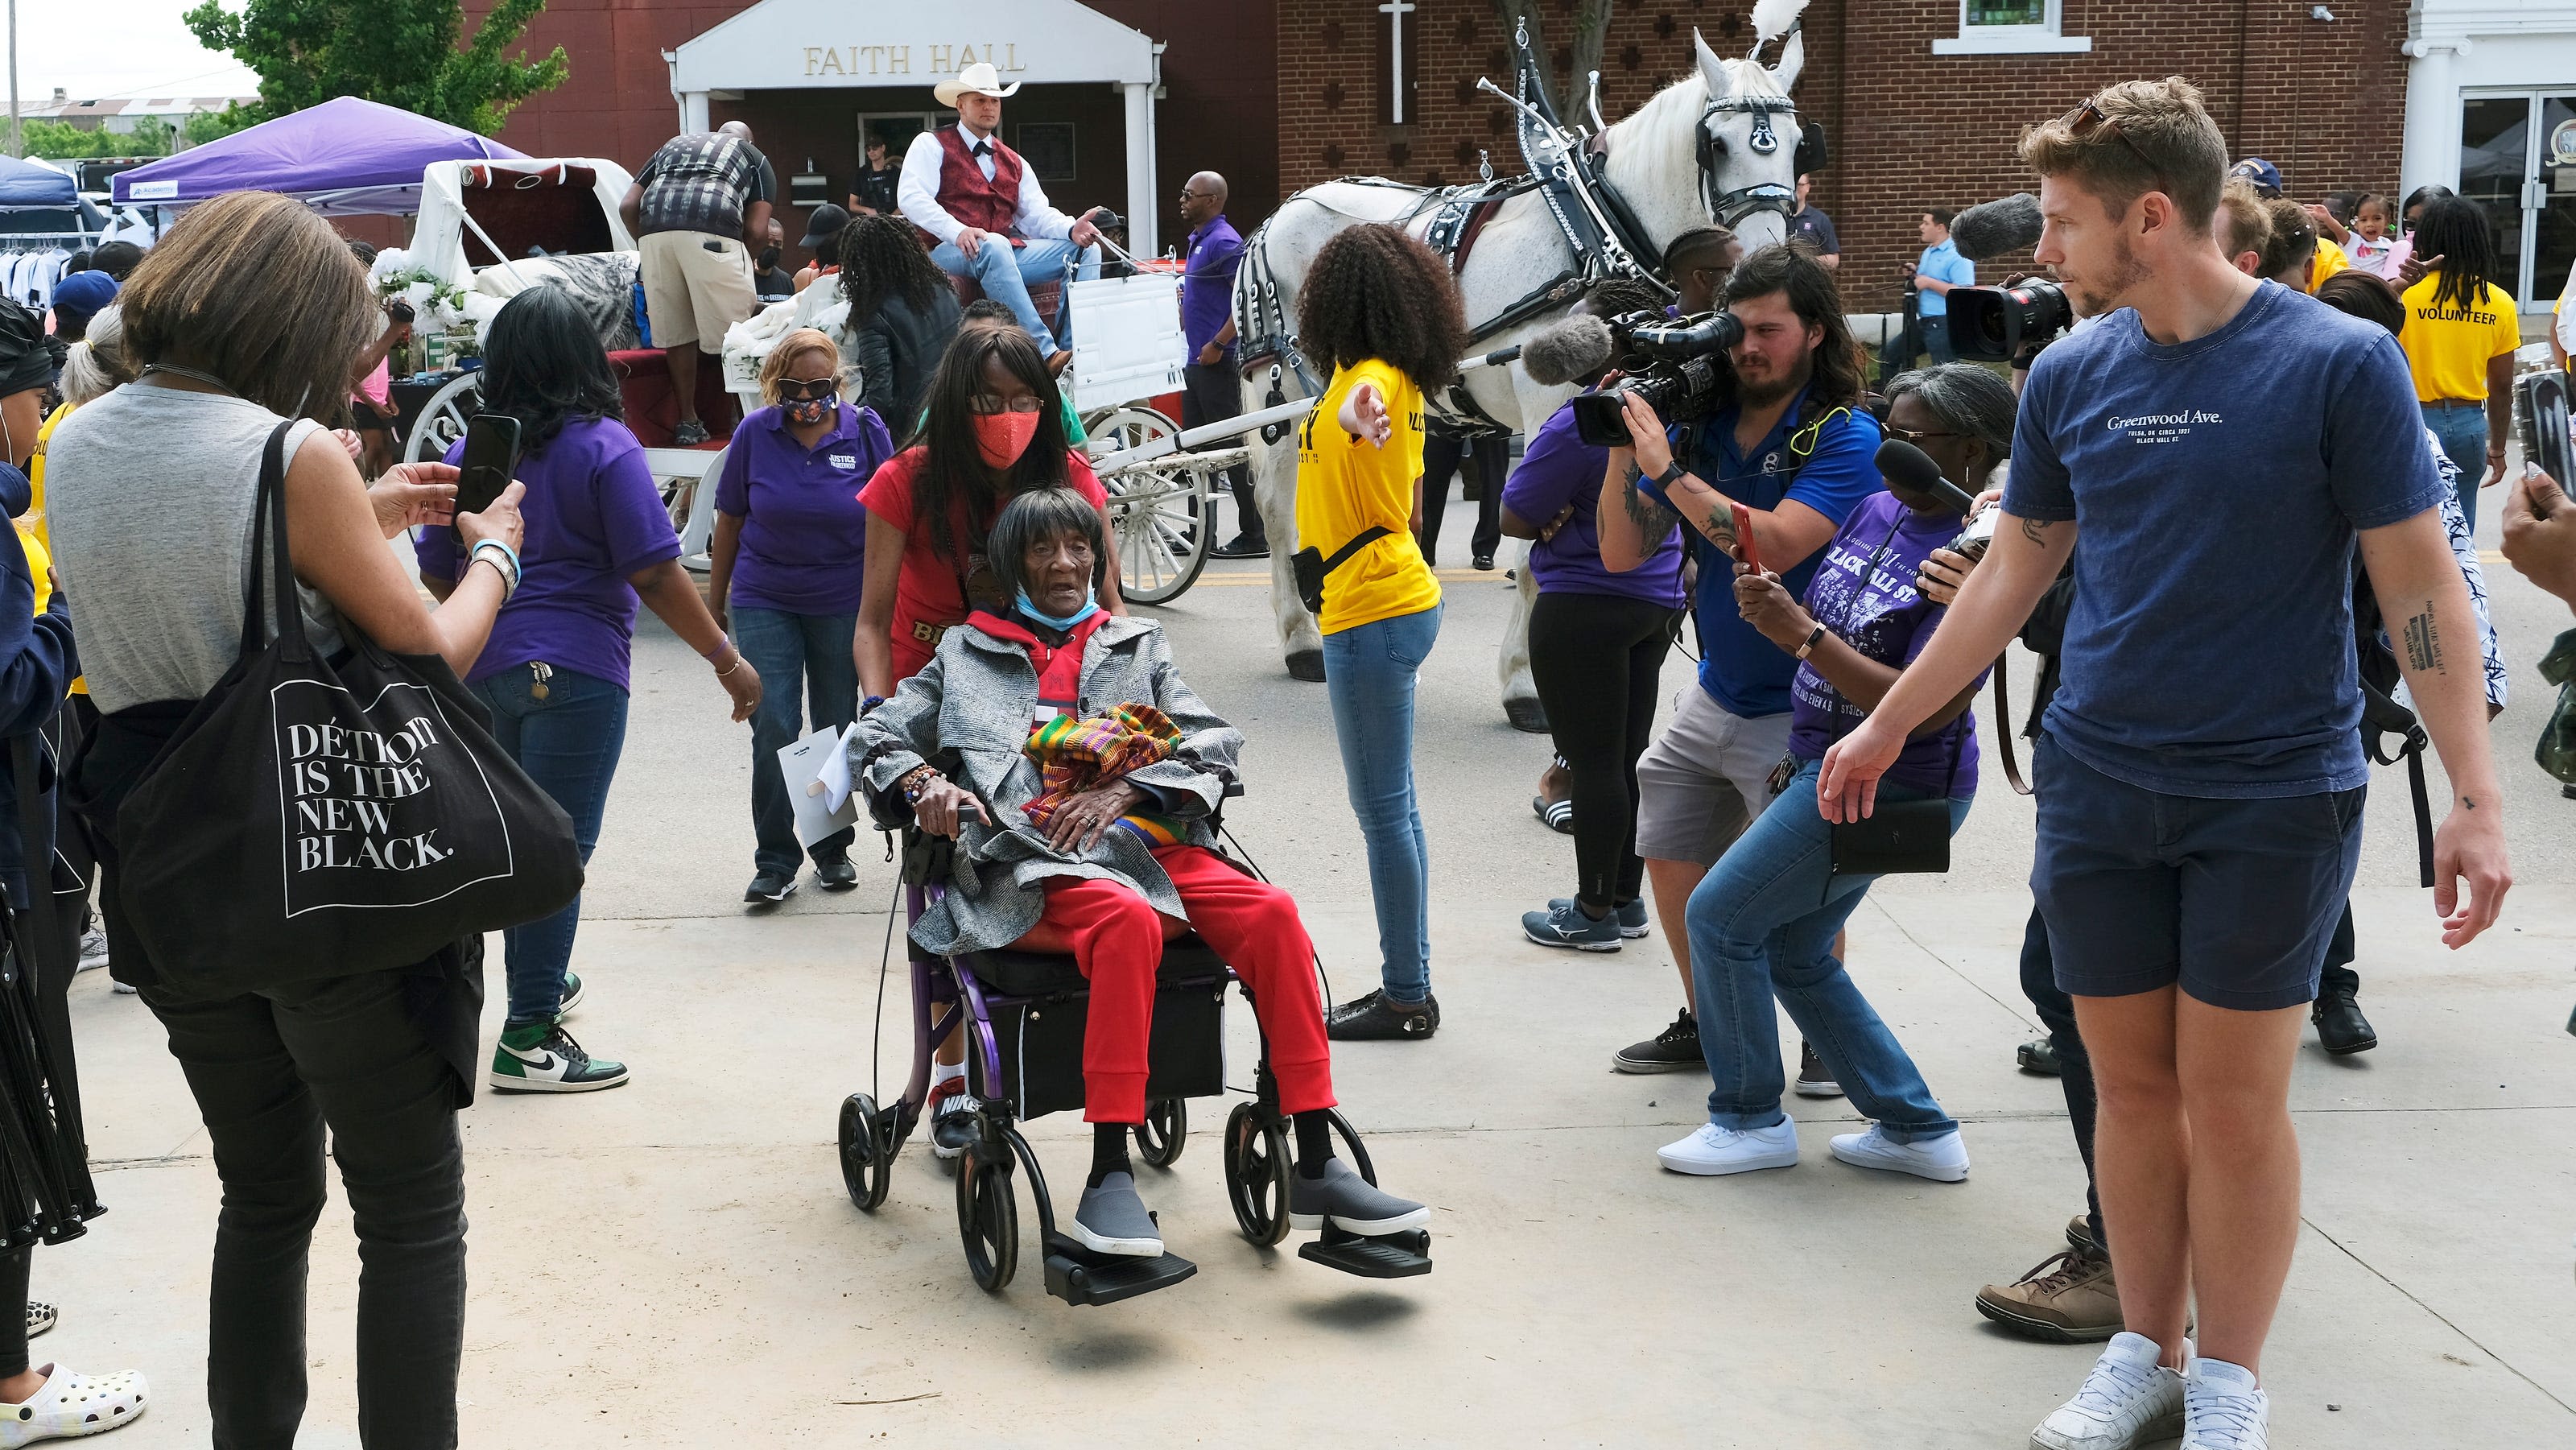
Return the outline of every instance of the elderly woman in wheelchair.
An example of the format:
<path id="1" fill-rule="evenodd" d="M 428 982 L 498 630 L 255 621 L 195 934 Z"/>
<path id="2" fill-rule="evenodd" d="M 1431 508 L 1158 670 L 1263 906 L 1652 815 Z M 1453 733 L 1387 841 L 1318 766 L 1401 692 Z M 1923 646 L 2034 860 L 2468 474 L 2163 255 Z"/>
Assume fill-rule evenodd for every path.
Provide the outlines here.
<path id="1" fill-rule="evenodd" d="M 943 639 L 932 662 L 865 718 L 851 753 L 881 820 L 907 815 L 923 834 L 952 840 L 944 890 L 933 893 L 911 928 L 917 947 L 943 958 L 993 952 L 1070 954 L 1089 990 L 1080 1048 L 1084 1117 L 1095 1126 L 1092 1168 L 1066 1236 L 1094 1256 L 1162 1257 L 1161 1234 L 1137 1192 L 1126 1145 L 1147 1118 L 1149 1051 L 1164 944 L 1190 931 L 1230 967 L 1252 1001 L 1266 1046 L 1265 1093 L 1275 1083 L 1277 1112 L 1293 1123 L 1297 1154 L 1284 1205 L 1291 1226 L 1326 1229 L 1328 1238 L 1399 1236 L 1428 1222 L 1429 1208 L 1380 1190 L 1349 1162 L 1335 1154 L 1329 1052 L 1309 941 L 1292 898 L 1217 852 L 1211 827 L 1232 784 L 1241 737 L 1182 682 L 1157 622 L 1101 612 L 1092 593 L 1103 544 L 1098 511 L 1068 489 L 1040 489 L 1016 497 L 998 518 L 985 551 L 1003 594 L 1016 600 L 1004 615 L 980 610 Z"/>

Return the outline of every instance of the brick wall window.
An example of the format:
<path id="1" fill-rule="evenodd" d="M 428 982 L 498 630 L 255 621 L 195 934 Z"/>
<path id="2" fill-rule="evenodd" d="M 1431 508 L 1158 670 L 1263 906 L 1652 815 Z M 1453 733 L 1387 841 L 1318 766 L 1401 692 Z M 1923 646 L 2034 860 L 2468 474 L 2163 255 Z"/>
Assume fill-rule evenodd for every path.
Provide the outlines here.
<path id="1" fill-rule="evenodd" d="M 1960 0 L 1958 34 L 1933 38 L 1932 50 L 1935 55 L 2033 54 L 2088 53 L 2092 48 L 2091 38 L 2064 34 L 2063 0 Z"/>

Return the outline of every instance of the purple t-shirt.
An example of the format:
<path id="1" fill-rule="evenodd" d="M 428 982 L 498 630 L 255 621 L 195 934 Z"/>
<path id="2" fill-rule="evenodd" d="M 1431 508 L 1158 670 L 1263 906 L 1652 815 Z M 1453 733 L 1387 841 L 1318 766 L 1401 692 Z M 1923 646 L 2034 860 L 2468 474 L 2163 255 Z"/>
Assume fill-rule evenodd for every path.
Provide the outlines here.
<path id="1" fill-rule="evenodd" d="M 833 428 L 810 450 L 790 434 L 780 406 L 765 406 L 750 413 L 736 429 L 716 486 L 715 509 L 744 521 L 728 592 L 731 605 L 806 615 L 856 614 L 861 600 L 867 511 L 857 497 L 869 478 L 894 451 L 886 428 L 873 411 L 842 401 Z"/>
<path id="2" fill-rule="evenodd" d="M 1586 445 L 1578 435 L 1571 403 L 1560 408 L 1528 439 L 1521 462 L 1507 480 L 1502 502 L 1517 518 L 1542 527 L 1570 505 L 1574 512 L 1552 537 L 1532 544 L 1529 563 L 1541 592 L 1629 597 L 1678 609 L 1686 603 L 1681 581 L 1684 553 L 1677 523 L 1641 565 L 1625 573 L 1613 572 L 1602 562 L 1596 515 L 1609 450 Z"/>
<path id="3" fill-rule="evenodd" d="M 1914 580 L 1924 557 L 1953 540 L 1962 526 L 1954 516 L 1919 516 L 1891 494 L 1883 491 L 1859 503 L 1822 554 L 1803 602 L 1813 618 L 1874 662 L 1904 667 L 1926 649 L 1946 609 L 1918 596 Z M 1973 708 L 1935 734 L 1909 741 L 1884 778 L 1894 784 L 1966 798 L 1977 785 L 1978 749 Z M 1800 663 L 1792 682 L 1791 754 L 1802 760 L 1821 759 L 1832 742 L 1854 730 L 1866 713 L 1844 699 L 1809 663 Z M 1950 773 L 1954 750 L 1957 758 L 1956 777 Z"/>
<path id="4" fill-rule="evenodd" d="M 1197 363 L 1199 351 L 1222 330 L 1231 313 L 1231 297 L 1244 242 L 1222 214 L 1189 235 L 1182 294 L 1182 315 L 1190 362 Z"/>
<path id="5" fill-rule="evenodd" d="M 640 602 L 627 577 L 680 555 L 679 542 L 637 438 L 619 420 L 575 419 L 522 459 L 516 477 L 524 484 L 521 586 L 497 616 L 488 644 L 466 678 L 470 684 L 525 663 L 541 662 L 629 687 L 632 630 Z M 451 528 L 424 527 L 414 543 L 421 574 L 451 580 L 460 568 L 458 540 Z M 464 450 L 461 439 L 445 456 L 452 466 Z"/>

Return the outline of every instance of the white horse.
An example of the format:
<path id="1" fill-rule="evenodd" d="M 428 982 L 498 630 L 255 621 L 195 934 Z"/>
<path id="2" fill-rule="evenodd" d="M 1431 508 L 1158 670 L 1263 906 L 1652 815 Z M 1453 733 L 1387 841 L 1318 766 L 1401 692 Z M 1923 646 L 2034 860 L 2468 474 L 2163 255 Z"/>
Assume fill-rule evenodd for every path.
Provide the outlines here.
<path id="1" fill-rule="evenodd" d="M 1724 220 L 1750 250 L 1783 240 L 1796 182 L 1794 158 L 1802 132 L 1787 99 L 1803 63 L 1803 39 L 1791 31 L 1773 67 L 1752 59 L 1720 59 L 1695 32 L 1696 69 L 1602 132 L 1603 177 L 1637 222 L 1654 254 L 1637 260 L 1655 267 L 1664 247 L 1686 230 Z M 1424 212 L 1426 189 L 1336 181 L 1295 194 L 1258 230 L 1237 279 L 1234 306 L 1239 331 L 1247 340 L 1261 336 L 1253 289 L 1259 276 L 1271 278 L 1293 333 L 1297 290 L 1318 249 L 1336 232 L 1358 223 L 1401 223 Z M 1502 202 L 1456 278 L 1470 330 L 1581 264 L 1536 191 Z M 1294 430 L 1275 445 L 1247 437 L 1257 497 L 1272 548 L 1272 603 L 1289 673 L 1307 681 L 1323 679 L 1321 633 L 1296 594 L 1289 558 L 1296 538 Z M 1486 416 L 1526 437 L 1577 389 L 1533 382 L 1519 367 L 1475 369 L 1463 385 Z M 1536 590 L 1525 564 L 1518 570 L 1521 598 L 1503 643 L 1499 663 L 1507 716 L 1522 729 L 1544 728 L 1527 660 L 1527 612 Z M 1516 344 L 1565 319 L 1568 303 L 1472 339 L 1471 353 Z M 1244 385 L 1245 412 L 1266 405 L 1272 371 L 1256 357 Z M 1279 386 L 1290 401 L 1312 392 L 1283 364 Z"/>

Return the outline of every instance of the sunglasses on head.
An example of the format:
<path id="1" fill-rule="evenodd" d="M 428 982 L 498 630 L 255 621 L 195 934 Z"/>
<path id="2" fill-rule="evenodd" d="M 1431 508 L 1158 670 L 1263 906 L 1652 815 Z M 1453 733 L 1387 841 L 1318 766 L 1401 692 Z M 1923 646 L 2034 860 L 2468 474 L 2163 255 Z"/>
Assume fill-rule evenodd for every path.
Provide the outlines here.
<path id="1" fill-rule="evenodd" d="M 2087 139 L 2096 131 L 2106 131 L 2122 143 L 2156 177 L 2159 190 L 2167 190 L 2161 169 L 2119 126 L 2118 122 L 2108 116 L 2093 101 L 2088 100 L 2066 114 L 2061 121 L 2073 138 L 2079 140 Z"/>
<path id="2" fill-rule="evenodd" d="M 809 380 L 781 379 L 777 386 L 780 397 L 788 401 L 807 401 L 833 398 L 837 394 L 839 383 L 836 377 Z"/>

